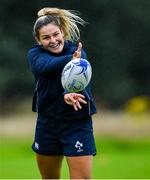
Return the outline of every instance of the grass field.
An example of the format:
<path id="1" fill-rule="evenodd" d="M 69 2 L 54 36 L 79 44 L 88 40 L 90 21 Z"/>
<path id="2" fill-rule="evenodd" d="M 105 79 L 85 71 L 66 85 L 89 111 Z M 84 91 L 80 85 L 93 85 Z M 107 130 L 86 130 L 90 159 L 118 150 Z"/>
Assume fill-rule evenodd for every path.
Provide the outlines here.
<path id="1" fill-rule="evenodd" d="M 94 118 L 94 126 L 96 138 L 97 154 L 94 158 L 93 167 L 93 178 L 96 179 L 150 179 L 150 127 L 149 114 L 142 116 L 137 116 L 131 117 L 121 112 L 99 112 Z M 24 109 L 24 113 L 16 114 L 12 116 L 6 116 L 0 117 L 0 179 L 36 179 L 41 178 L 34 158 L 34 154 L 31 149 L 32 139 L 34 135 L 35 119 L 37 115 L 28 113 L 28 108 L 26 111 L 25 105 Z M 69 178 L 67 165 L 65 160 L 62 167 L 62 179 Z"/>
<path id="2" fill-rule="evenodd" d="M 139 179 L 150 178 L 150 139 L 139 139 L 133 138 L 135 139 L 121 138 L 120 139 L 114 138 L 102 138 L 97 137 L 96 140 L 97 150 L 97 154 L 94 158 L 93 167 L 93 178 L 98 179 L 104 178 L 117 179 L 117 178 L 124 179 L 135 179 L 135 178 Z M 11 179 L 36 179 L 40 177 L 34 158 L 34 154 L 31 149 L 32 139 L 28 138 L 1 137 L 0 142 L 0 179 Z M 67 166 L 65 160 L 62 169 L 62 178 L 68 178 L 68 171 Z"/>

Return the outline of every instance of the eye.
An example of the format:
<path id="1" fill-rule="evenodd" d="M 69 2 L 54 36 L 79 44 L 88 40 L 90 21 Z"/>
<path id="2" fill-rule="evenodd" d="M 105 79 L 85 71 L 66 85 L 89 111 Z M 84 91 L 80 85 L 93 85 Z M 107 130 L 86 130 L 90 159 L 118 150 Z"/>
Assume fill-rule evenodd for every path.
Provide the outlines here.
<path id="1" fill-rule="evenodd" d="M 43 40 L 50 39 L 48 38 L 50 37 L 46 36 L 42 38 Z"/>
<path id="2" fill-rule="evenodd" d="M 52 35 L 55 37 L 56 37 L 60 34 L 57 32 Z"/>

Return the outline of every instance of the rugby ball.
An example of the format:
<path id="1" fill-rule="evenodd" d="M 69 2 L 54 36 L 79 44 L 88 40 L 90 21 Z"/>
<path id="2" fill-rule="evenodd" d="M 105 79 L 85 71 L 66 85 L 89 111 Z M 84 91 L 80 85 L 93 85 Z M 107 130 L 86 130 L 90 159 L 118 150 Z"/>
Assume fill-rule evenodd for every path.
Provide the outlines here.
<path id="1" fill-rule="evenodd" d="M 90 64 L 86 59 L 80 58 L 76 58 L 67 63 L 64 68 L 62 72 L 61 79 L 61 81 L 63 88 L 69 92 L 78 92 L 83 90 L 89 83 L 91 79 L 92 75 L 92 69 Z"/>

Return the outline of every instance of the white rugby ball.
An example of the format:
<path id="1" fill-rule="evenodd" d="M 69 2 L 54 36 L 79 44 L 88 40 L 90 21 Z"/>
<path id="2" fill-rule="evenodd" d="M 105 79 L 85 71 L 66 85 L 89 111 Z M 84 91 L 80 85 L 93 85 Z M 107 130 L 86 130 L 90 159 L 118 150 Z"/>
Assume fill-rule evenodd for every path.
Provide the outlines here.
<path id="1" fill-rule="evenodd" d="M 78 92 L 83 90 L 89 83 L 91 79 L 92 75 L 92 69 L 90 63 L 85 59 L 80 58 L 76 58 L 67 63 L 64 68 L 62 72 L 61 79 L 61 81 L 63 88 L 69 92 Z"/>

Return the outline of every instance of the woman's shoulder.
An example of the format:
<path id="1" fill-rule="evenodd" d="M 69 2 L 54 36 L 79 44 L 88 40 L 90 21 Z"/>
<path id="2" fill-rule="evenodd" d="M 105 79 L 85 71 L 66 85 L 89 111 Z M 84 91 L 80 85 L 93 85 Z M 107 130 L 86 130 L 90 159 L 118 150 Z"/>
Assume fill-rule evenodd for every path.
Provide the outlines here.
<path id="1" fill-rule="evenodd" d="M 43 48 L 41 45 L 35 45 L 29 49 L 27 53 L 27 56 L 30 57 L 42 55 L 46 55 L 46 56 L 50 54 L 44 49 Z"/>
<path id="2" fill-rule="evenodd" d="M 27 52 L 27 56 L 28 60 L 32 60 L 37 57 L 41 56 L 45 55 L 43 56 L 47 56 L 47 54 L 48 53 L 44 52 L 43 48 L 39 45 L 34 45 L 34 46 L 30 48 Z"/>
<path id="3" fill-rule="evenodd" d="M 42 51 L 42 46 L 37 44 L 35 45 L 30 48 L 29 48 L 28 52 L 34 52 L 34 51 L 38 52 L 39 50 L 39 52 Z"/>

